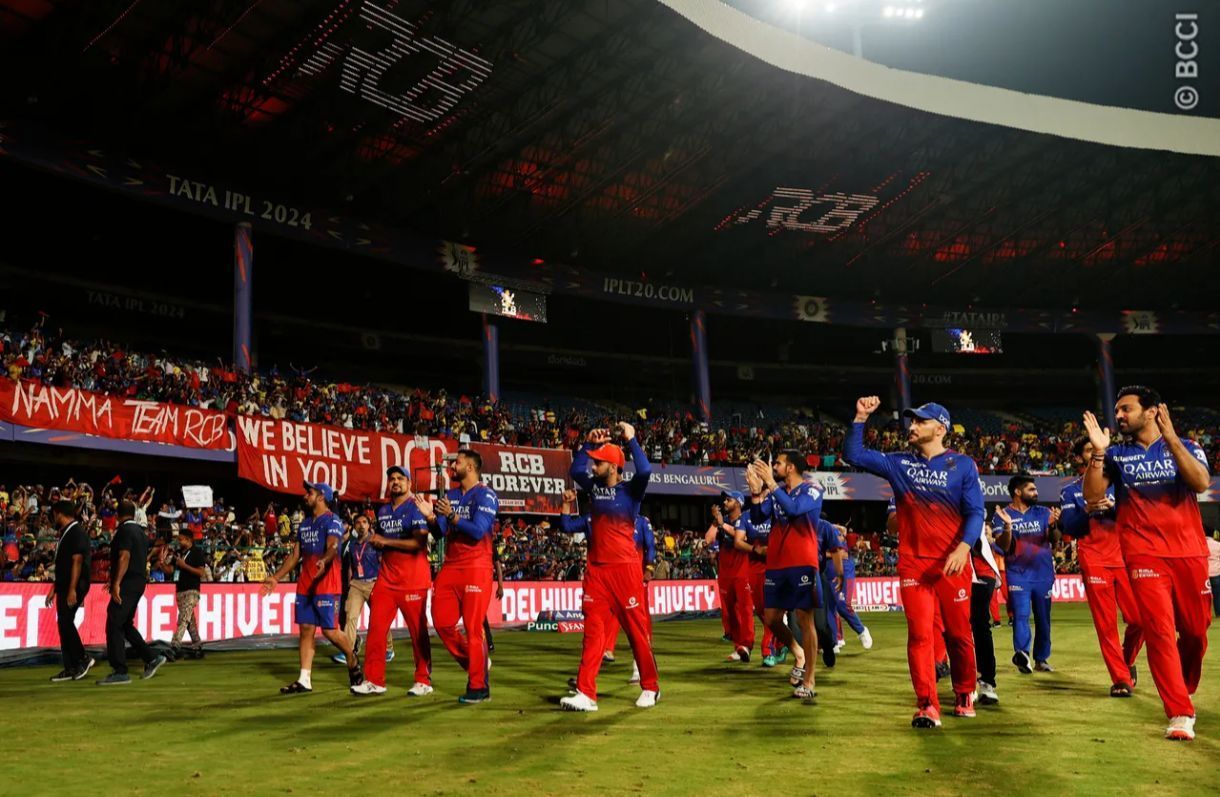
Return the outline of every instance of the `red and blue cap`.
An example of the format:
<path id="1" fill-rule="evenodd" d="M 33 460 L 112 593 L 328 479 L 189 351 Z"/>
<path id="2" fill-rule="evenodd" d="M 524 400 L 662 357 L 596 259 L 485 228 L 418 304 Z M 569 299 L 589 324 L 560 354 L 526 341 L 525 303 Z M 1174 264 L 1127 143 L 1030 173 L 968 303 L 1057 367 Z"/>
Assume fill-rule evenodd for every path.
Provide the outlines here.
<path id="1" fill-rule="evenodd" d="M 948 430 L 952 429 L 949 411 L 941 405 L 936 403 L 927 403 L 915 408 L 909 408 L 903 411 L 903 417 L 912 417 L 925 420 L 934 420 L 940 423 Z"/>
<path id="2" fill-rule="evenodd" d="M 311 489 L 321 494 L 328 504 L 333 501 L 334 495 L 334 490 L 330 485 L 323 482 L 311 483 L 305 480 L 304 487 L 307 491 Z"/>

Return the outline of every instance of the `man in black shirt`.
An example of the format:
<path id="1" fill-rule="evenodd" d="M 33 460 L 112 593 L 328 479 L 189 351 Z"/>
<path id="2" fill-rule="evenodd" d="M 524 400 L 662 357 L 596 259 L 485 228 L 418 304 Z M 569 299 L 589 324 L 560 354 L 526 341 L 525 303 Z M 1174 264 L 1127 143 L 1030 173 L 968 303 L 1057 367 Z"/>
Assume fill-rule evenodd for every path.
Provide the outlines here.
<path id="1" fill-rule="evenodd" d="M 176 658 L 181 658 L 180 647 L 184 633 L 189 632 L 192 643 L 191 658 L 199 659 L 203 657 L 202 643 L 197 624 L 196 609 L 200 599 L 201 580 L 205 573 L 206 556 L 200 548 L 194 545 L 193 531 L 185 527 L 178 533 L 179 553 L 161 569 L 170 577 L 175 567 L 179 570 L 176 585 L 176 597 L 178 616 L 177 625 L 171 644 Z"/>
<path id="2" fill-rule="evenodd" d="M 74 621 L 77 612 L 83 604 L 89 588 L 91 559 L 90 542 L 83 526 L 76 519 L 77 508 L 74 502 L 62 499 L 52 505 L 52 520 L 61 533 L 55 556 L 55 581 L 46 599 L 46 607 L 55 606 L 64 669 L 50 679 L 55 682 L 83 679 L 96 662 L 87 655 Z"/>
<path id="3" fill-rule="evenodd" d="M 154 653 L 134 625 L 134 619 L 139 602 L 144 593 L 147 580 L 148 538 L 144 528 L 134 522 L 135 504 L 125 499 L 118 508 L 118 525 L 111 544 L 110 599 L 107 609 L 106 635 L 108 660 L 113 670 L 112 674 L 98 681 L 99 685 L 129 684 L 126 647 L 129 642 L 134 652 L 146 662 L 142 678 L 151 678 L 166 661 L 166 657 Z"/>

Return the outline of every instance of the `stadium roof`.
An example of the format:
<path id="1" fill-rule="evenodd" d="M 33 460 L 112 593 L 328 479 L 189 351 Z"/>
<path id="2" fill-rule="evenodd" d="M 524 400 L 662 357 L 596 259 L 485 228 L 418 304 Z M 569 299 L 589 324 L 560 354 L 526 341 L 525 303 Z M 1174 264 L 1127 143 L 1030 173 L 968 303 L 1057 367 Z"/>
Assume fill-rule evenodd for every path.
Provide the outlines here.
<path id="1" fill-rule="evenodd" d="M 531 260 L 566 263 L 622 278 L 894 301 L 1038 307 L 1213 309 L 1214 297 L 1204 290 L 1220 257 L 1220 158 L 1090 142 L 944 115 L 881 100 L 772 65 L 717 37 L 656 0 L 484 2 L 404 0 L 199 0 L 162 3 L 134 0 L 0 0 L 0 121 L 45 131 L 44 142 L 68 141 L 160 165 L 161 170 L 254 189 L 347 216 Z"/>

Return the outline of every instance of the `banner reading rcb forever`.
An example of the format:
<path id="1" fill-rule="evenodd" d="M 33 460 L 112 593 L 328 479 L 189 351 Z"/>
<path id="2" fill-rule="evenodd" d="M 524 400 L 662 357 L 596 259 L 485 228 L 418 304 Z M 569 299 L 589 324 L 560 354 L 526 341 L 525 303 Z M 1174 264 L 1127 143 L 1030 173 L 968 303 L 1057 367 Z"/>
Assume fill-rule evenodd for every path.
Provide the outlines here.
<path id="1" fill-rule="evenodd" d="M 387 495 L 386 470 L 392 466 L 401 466 L 411 475 L 413 491 L 422 493 L 436 489 L 436 476 L 440 474 L 440 489 L 448 488 L 448 479 L 443 474 L 445 456 L 458 450 L 454 440 L 395 435 L 315 424 L 241 416 L 237 420 L 237 455 L 239 476 L 275 491 L 300 494 L 304 481 L 329 483 L 342 499 L 379 499 Z"/>
<path id="2" fill-rule="evenodd" d="M 503 446 L 491 444 L 474 444 L 470 447 L 481 455 L 483 466 L 483 482 L 498 494 L 500 511 L 559 515 L 562 509 L 562 492 L 570 486 L 571 451 Z"/>

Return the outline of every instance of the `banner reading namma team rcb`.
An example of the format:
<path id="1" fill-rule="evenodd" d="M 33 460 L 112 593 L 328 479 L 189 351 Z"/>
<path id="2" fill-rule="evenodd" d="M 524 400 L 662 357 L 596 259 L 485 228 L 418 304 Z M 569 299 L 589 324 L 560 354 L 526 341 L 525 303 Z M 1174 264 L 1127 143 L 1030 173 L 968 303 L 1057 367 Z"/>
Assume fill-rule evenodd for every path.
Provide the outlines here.
<path id="1" fill-rule="evenodd" d="M 212 410 L 111 396 L 70 388 L 48 387 L 32 381 L 17 382 L 0 378 L 0 419 L 18 426 L 55 430 L 102 437 L 174 445 L 197 449 L 224 450 L 230 446 L 225 413 Z"/>
<path id="2" fill-rule="evenodd" d="M 452 440 L 396 435 L 316 424 L 243 416 L 237 418 L 238 476 L 279 492 L 300 493 L 304 481 L 328 483 L 342 499 L 377 499 L 386 496 L 386 469 L 397 464 L 411 475 L 415 492 L 431 491 L 439 474 L 442 489 L 449 485 L 444 473 L 445 455 L 456 451 L 458 445 Z"/>

